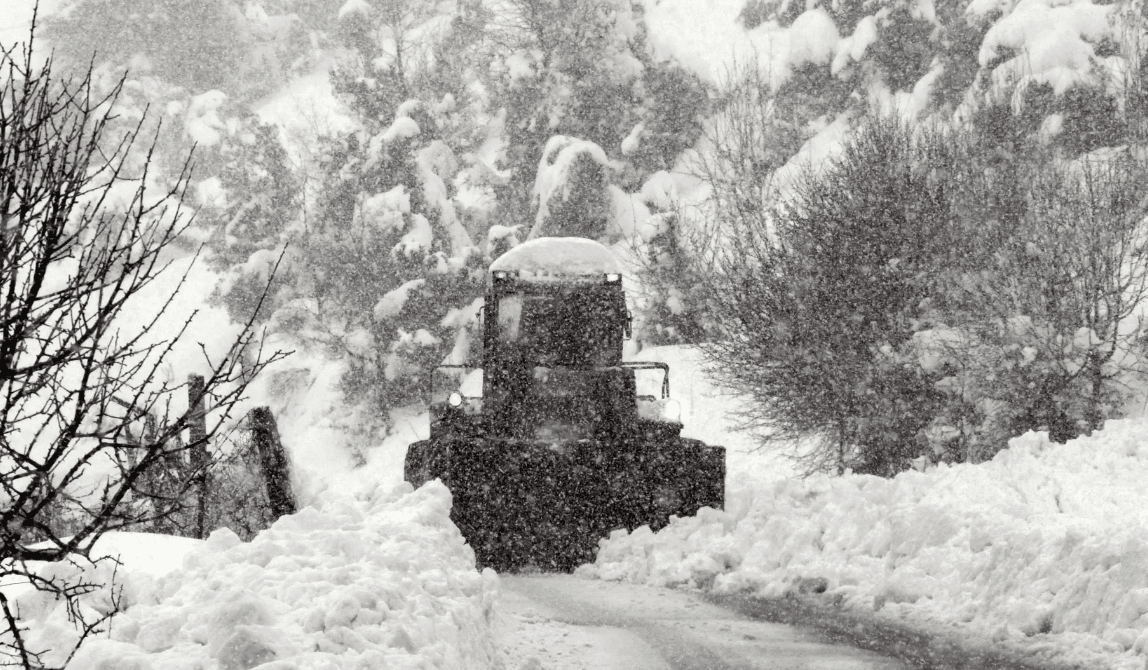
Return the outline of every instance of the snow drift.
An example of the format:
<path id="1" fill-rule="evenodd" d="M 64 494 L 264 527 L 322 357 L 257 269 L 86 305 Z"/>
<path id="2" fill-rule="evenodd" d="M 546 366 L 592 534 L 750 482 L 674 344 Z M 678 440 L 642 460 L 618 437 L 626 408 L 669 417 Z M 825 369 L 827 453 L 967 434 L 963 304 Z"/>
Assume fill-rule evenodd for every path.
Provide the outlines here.
<path id="1" fill-rule="evenodd" d="M 704 509 L 694 518 L 678 519 L 656 534 L 644 527 L 631 533 L 618 531 L 602 542 L 597 562 L 579 569 L 584 576 L 666 585 L 692 585 L 723 593 L 744 592 L 779 597 L 818 581 L 847 607 L 917 624 L 961 627 L 1005 645 L 1022 644 L 1029 653 L 1046 654 L 1066 662 L 1100 663 L 1113 668 L 1143 668 L 1148 654 L 1148 486 L 1148 419 L 1111 421 L 1104 430 L 1062 445 L 1050 443 L 1044 433 L 1030 433 L 1015 439 L 989 463 L 934 467 L 925 472 L 909 471 L 889 480 L 863 475 L 782 480 L 755 492 L 743 491 L 724 512 Z"/>
<path id="2" fill-rule="evenodd" d="M 498 579 L 493 572 L 477 573 L 472 552 L 449 519 L 450 495 L 445 487 L 434 481 L 414 492 L 408 484 L 368 500 L 341 499 L 282 518 L 247 544 L 224 528 L 185 553 L 182 569 L 161 574 L 138 565 L 121 577 L 123 611 L 111 620 L 110 635 L 88 640 L 68 666 L 69 670 L 113 668 L 140 670 L 171 670 L 194 667 L 233 669 L 291 670 L 307 668 L 487 668 L 495 661 L 491 628 Z M 62 608 L 30 591 L 20 596 L 22 608 L 38 608 L 34 639 L 42 648 L 68 650 L 74 633 Z M 86 606 L 106 607 L 109 589 L 91 596 Z"/>

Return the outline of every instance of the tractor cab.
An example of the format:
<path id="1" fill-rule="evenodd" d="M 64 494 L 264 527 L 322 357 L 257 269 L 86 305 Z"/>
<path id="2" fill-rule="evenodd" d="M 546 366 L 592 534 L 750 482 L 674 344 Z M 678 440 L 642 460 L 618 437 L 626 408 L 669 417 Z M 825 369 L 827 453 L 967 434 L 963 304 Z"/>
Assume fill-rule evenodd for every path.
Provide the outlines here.
<path id="1" fill-rule="evenodd" d="M 410 444 L 404 463 L 404 478 L 416 486 L 438 477 L 453 493 L 451 517 L 475 552 L 478 565 L 504 569 L 530 565 L 565 571 L 591 559 L 598 540 L 615 528 L 664 527 L 673 516 L 693 515 L 702 506 L 720 507 L 724 500 L 724 449 L 683 437 L 676 403 L 669 399 L 669 369 L 665 363 L 622 361 L 623 342 L 631 334 L 620 269 L 610 250 L 594 241 L 578 238 L 539 238 L 514 247 L 491 265 L 482 315 L 482 360 L 476 365 L 442 365 L 432 373 L 430 438 Z"/>
<path id="2" fill-rule="evenodd" d="M 483 359 L 477 379 L 472 368 L 456 368 L 471 376 L 466 389 L 461 378 L 456 383 L 443 374 L 435 375 L 433 397 L 440 401 L 432 410 L 432 427 L 472 433 L 488 436 L 559 443 L 580 440 L 614 441 L 644 422 L 681 426 L 669 400 L 669 367 L 662 363 L 622 363 L 623 341 L 631 336 L 631 317 L 627 310 L 620 269 L 613 254 L 595 242 L 575 237 L 531 241 L 506 253 L 492 264 L 482 315 Z"/>

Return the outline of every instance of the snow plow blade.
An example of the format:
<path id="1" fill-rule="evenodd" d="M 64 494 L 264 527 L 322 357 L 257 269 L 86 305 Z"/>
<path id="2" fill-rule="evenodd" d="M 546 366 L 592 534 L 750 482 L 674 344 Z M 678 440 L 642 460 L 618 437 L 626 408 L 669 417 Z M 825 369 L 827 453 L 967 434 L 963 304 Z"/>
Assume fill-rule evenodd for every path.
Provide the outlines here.
<path id="1" fill-rule="evenodd" d="M 650 525 L 655 531 L 668 524 L 671 515 L 690 516 L 703 506 L 720 508 L 724 500 L 725 449 L 682 437 L 656 444 L 609 444 L 588 440 L 557 444 L 502 438 L 439 439 L 419 441 L 410 446 L 405 463 L 405 479 L 416 486 L 439 477 L 453 494 L 451 517 L 475 552 L 478 566 L 504 571 L 533 566 L 546 571 L 570 572 L 580 564 L 593 561 L 600 541 L 613 530 Z"/>

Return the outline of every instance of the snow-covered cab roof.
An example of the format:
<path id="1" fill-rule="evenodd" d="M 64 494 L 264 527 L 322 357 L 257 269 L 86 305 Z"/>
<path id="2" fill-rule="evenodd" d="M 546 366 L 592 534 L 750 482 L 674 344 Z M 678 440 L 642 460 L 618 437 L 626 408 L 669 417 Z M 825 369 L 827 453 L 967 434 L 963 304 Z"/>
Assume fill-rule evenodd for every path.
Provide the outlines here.
<path id="1" fill-rule="evenodd" d="M 582 277 L 600 278 L 607 274 L 622 274 L 621 266 L 616 256 L 605 246 L 593 240 L 576 237 L 544 237 L 527 241 L 514 247 L 495 260 L 489 268 L 488 280 L 497 272 L 506 271 L 516 273 L 519 280 L 556 281 Z"/>

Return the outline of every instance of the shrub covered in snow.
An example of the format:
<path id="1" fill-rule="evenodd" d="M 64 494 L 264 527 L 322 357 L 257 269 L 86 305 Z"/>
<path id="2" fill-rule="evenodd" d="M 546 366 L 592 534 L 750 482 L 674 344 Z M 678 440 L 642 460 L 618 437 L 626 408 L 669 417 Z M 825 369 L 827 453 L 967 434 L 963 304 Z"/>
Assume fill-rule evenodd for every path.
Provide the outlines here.
<path id="1" fill-rule="evenodd" d="M 556 135 L 547 142 L 538 166 L 533 189 L 537 212 L 529 237 L 581 237 L 597 240 L 606 237 L 611 203 L 608 190 L 608 171 L 612 166 L 603 149 L 592 142 Z"/>
<path id="2" fill-rule="evenodd" d="M 691 262 L 718 336 L 703 345 L 716 372 L 731 388 L 753 395 L 758 402 L 741 413 L 746 426 L 775 441 L 816 437 L 820 446 L 808 454 L 807 469 L 848 469 L 887 476 L 909 467 L 914 458 L 975 462 L 989 457 L 1010 438 L 1029 430 L 1048 430 L 1057 442 L 1089 431 L 1121 413 L 1126 386 L 1145 370 L 1138 355 L 1148 283 L 1143 231 L 1145 170 L 1140 152 L 1123 148 L 1068 161 L 1039 143 L 1023 143 L 1002 154 L 993 135 L 963 125 L 911 124 L 894 117 L 875 117 L 847 136 L 837 152 L 817 167 L 801 170 L 767 193 L 759 175 L 733 161 L 708 173 L 716 195 Z M 736 158 L 754 152 L 753 136 L 735 135 L 718 138 L 733 148 L 717 154 Z M 760 207 L 749 206 L 756 196 L 769 199 Z"/>

